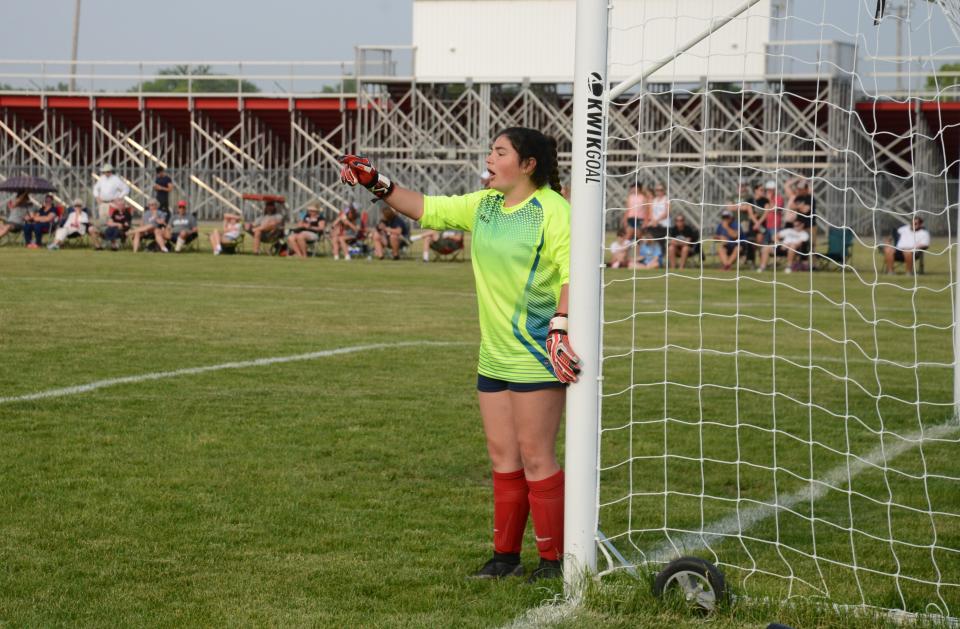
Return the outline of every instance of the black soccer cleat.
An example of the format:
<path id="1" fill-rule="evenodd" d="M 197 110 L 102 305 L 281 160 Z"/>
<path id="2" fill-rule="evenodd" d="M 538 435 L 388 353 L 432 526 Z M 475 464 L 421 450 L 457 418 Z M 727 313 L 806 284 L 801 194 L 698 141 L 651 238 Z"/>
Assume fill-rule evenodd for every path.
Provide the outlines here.
<path id="1" fill-rule="evenodd" d="M 541 558 L 538 566 L 533 572 L 527 581 L 529 583 L 535 583 L 541 580 L 552 579 L 558 579 L 562 578 L 562 564 L 560 560 L 550 560 Z"/>
<path id="2" fill-rule="evenodd" d="M 486 562 L 480 570 L 468 577 L 474 579 L 496 579 L 514 576 L 522 576 L 524 573 L 524 569 L 518 557 L 499 555 L 495 554 L 493 558 Z"/>

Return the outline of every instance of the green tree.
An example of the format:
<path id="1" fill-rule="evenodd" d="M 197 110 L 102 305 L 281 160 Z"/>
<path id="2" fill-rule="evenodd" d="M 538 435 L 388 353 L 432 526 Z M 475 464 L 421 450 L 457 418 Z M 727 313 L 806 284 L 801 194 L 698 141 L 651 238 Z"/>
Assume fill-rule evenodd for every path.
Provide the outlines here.
<path id="1" fill-rule="evenodd" d="M 356 92 L 356 79 L 352 78 L 345 78 L 340 83 L 333 85 L 325 85 L 322 89 L 322 93 L 343 93 L 347 94 Z"/>
<path id="2" fill-rule="evenodd" d="M 949 73 L 951 72 L 960 73 L 960 63 L 946 63 L 941 66 L 936 74 L 927 77 L 926 85 L 929 90 L 940 90 L 943 94 L 943 100 L 957 100 L 960 96 L 960 91 L 956 88 L 950 90 L 951 86 L 960 86 L 960 76 L 943 76 L 939 73 Z"/>
<path id="3" fill-rule="evenodd" d="M 158 71 L 158 78 L 140 83 L 131 88 L 129 92 L 185 93 L 189 91 L 205 93 L 236 93 L 238 89 L 238 82 L 234 79 L 221 78 L 213 74 L 209 65 L 200 65 L 192 67 L 188 65 L 178 65 L 171 68 L 164 68 Z M 240 91 L 244 93 L 252 93 L 261 92 L 258 86 L 249 81 L 240 80 Z M 212 78 L 196 78 L 200 76 Z M 191 75 L 190 79 L 185 77 Z"/>

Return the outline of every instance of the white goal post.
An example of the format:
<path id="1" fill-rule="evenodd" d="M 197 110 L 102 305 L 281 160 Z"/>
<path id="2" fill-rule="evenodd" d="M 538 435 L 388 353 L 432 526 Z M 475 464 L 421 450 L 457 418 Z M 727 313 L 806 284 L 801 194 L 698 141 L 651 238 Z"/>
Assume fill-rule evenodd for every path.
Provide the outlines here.
<path id="1" fill-rule="evenodd" d="M 819 0 L 800 7 L 788 0 L 577 0 L 571 165 L 570 338 L 584 362 L 580 381 L 568 389 L 566 411 L 565 583 L 574 599 L 590 575 L 658 568 L 683 555 L 696 555 L 721 567 L 737 593 L 765 598 L 814 597 L 838 605 L 908 615 L 960 616 L 960 437 L 960 254 L 956 237 L 960 214 L 960 0 Z M 678 215 L 700 232 L 687 267 L 675 254 L 685 247 L 672 231 Z M 672 30 L 671 48 L 645 47 L 641 39 Z M 756 32 L 769 29 L 759 53 Z M 613 264 L 614 245 L 628 256 Z M 666 207 L 664 220 L 649 218 Z"/>

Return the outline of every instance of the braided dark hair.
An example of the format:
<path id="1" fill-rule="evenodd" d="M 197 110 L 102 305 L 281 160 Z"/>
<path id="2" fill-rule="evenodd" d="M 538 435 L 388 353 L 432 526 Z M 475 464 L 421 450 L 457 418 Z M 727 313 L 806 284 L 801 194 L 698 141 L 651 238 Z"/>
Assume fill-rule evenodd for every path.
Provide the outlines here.
<path id="1" fill-rule="evenodd" d="M 560 193 L 562 188 L 560 180 L 557 147 L 557 141 L 552 137 L 548 136 L 537 130 L 524 127 L 510 127 L 501 131 L 496 137 L 506 137 L 517 152 L 521 162 L 531 158 L 536 159 L 536 166 L 534 171 L 531 175 L 531 179 L 538 188 L 548 184 L 555 191 Z"/>

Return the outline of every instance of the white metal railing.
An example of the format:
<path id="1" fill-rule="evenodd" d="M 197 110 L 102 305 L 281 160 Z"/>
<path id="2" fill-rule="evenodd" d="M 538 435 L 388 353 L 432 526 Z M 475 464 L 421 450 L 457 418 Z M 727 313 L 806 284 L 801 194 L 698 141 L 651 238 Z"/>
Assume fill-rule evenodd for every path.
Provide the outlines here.
<path id="1" fill-rule="evenodd" d="M 0 90 L 26 93 L 131 94 L 170 93 L 171 90 L 149 90 L 149 83 L 166 80 L 178 82 L 178 92 L 193 95 L 208 93 L 248 95 L 255 93 L 254 87 L 262 93 L 292 95 L 350 92 L 343 84 L 354 78 L 354 61 L 134 61 L 96 61 L 18 60 L 0 59 Z M 210 89 L 213 81 L 217 82 L 217 89 Z"/>
<path id="2" fill-rule="evenodd" d="M 183 81 L 177 91 L 193 96 L 212 94 L 250 95 L 250 83 L 266 95 L 300 96 L 353 93 L 356 79 L 369 82 L 385 79 L 415 81 L 417 47 L 405 45 L 355 46 L 354 59 L 329 61 L 240 61 L 236 60 L 86 61 L 0 59 L 0 92 L 40 94 L 170 94 L 171 90 L 146 91 L 149 82 L 160 80 Z M 943 55 L 923 56 L 880 56 L 871 58 L 868 66 L 858 59 L 853 45 L 845 42 L 810 40 L 775 40 L 766 43 L 766 78 L 783 76 L 786 80 L 851 76 L 855 72 L 859 90 L 881 97 L 935 97 L 937 93 L 926 86 L 927 77 L 935 75 L 942 80 L 960 78 L 960 72 L 938 70 L 944 63 L 960 63 L 960 57 Z M 210 90 L 210 80 L 219 82 L 218 89 Z M 178 68 L 181 74 L 160 74 Z"/>
<path id="3" fill-rule="evenodd" d="M 805 79 L 855 78 L 855 90 L 872 96 L 892 98 L 958 98 L 954 88 L 946 87 L 941 83 L 939 91 L 926 86 L 927 78 L 936 75 L 940 80 L 960 77 L 960 72 L 939 70 L 941 66 L 948 63 L 960 63 L 960 56 L 936 55 L 910 56 L 872 56 L 868 59 L 858 58 L 855 46 L 847 42 L 812 40 L 767 41 L 765 49 L 767 78 L 782 76 L 786 79 Z"/>

